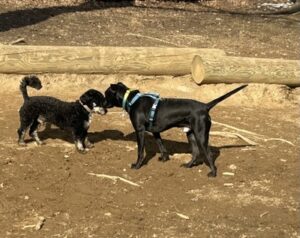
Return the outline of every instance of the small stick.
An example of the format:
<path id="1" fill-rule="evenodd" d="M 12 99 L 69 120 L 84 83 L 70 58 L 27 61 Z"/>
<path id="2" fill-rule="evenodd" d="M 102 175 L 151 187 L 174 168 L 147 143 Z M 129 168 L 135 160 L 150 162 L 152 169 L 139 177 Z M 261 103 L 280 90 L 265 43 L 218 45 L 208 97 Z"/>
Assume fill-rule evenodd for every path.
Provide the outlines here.
<path id="1" fill-rule="evenodd" d="M 18 38 L 18 39 L 13 41 L 8 44 L 13 45 L 21 43 L 25 43 L 25 39 L 23 38 Z"/>
<path id="2" fill-rule="evenodd" d="M 257 143 L 253 141 L 248 138 L 237 133 L 227 132 L 216 131 L 212 131 L 211 130 L 210 135 L 220 136 L 232 138 L 237 138 L 237 137 L 243 140 L 249 144 L 255 146 L 253 145 L 257 145 Z"/>
<path id="3" fill-rule="evenodd" d="M 46 219 L 42 216 L 40 218 L 39 216 L 39 221 L 38 222 L 35 226 L 35 230 L 40 230 L 43 226 Z"/>
<path id="4" fill-rule="evenodd" d="M 233 183 L 224 183 L 224 186 L 227 187 L 232 187 L 233 185 Z"/>
<path id="5" fill-rule="evenodd" d="M 234 176 L 234 173 L 230 172 L 223 172 L 222 174 L 226 176 L 226 175 L 229 176 Z"/>
<path id="6" fill-rule="evenodd" d="M 265 212 L 261 214 L 260 213 L 260 218 L 261 218 L 269 213 L 267 210 L 266 212 Z"/>
<path id="7" fill-rule="evenodd" d="M 287 140 L 280 138 L 267 138 L 269 139 L 264 139 L 264 141 L 280 141 L 285 142 L 293 146 L 294 146 L 296 145 L 291 142 Z"/>
<path id="8" fill-rule="evenodd" d="M 248 134 L 260 137 L 266 137 L 264 136 L 247 130 L 241 129 L 240 129 L 236 127 L 231 126 L 227 124 L 218 122 L 212 120 L 212 123 L 219 125 L 221 125 L 228 128 L 238 131 L 243 132 L 247 134 Z"/>
<path id="9" fill-rule="evenodd" d="M 267 136 L 259 134 L 246 130 L 237 128 L 238 127 L 234 127 L 227 124 L 214 121 L 212 121 L 214 124 L 221 125 L 228 128 L 238 131 L 248 134 L 252 135 L 258 139 L 260 139 L 264 141 L 270 141 L 275 140 L 285 142 L 293 146 L 296 146 L 293 143 L 287 140 L 280 138 L 268 138 Z"/>
<path id="10" fill-rule="evenodd" d="M 176 212 L 177 215 L 182 218 L 187 220 L 190 219 L 189 217 L 180 213 L 178 213 Z"/>
<path id="11" fill-rule="evenodd" d="M 118 179 L 124 182 L 134 186 L 140 187 L 140 185 L 138 184 L 123 178 L 118 176 L 112 176 L 104 174 L 98 174 L 92 173 L 88 173 L 89 175 L 93 175 L 93 176 L 105 178 L 110 179 L 114 181 L 117 181 Z"/>

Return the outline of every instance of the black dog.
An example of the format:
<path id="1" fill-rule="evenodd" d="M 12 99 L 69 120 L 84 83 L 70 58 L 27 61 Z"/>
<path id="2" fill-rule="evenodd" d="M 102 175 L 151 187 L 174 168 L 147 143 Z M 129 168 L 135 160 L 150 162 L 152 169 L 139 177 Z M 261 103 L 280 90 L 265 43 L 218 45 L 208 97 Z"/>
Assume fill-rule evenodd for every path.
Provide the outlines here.
<path id="1" fill-rule="evenodd" d="M 138 145 L 138 158 L 136 163 L 132 164 L 131 168 L 138 169 L 144 164 L 144 135 L 145 131 L 152 132 L 160 149 L 161 155 L 160 161 L 166 161 L 170 158 L 162 142 L 160 135 L 161 132 L 173 127 L 184 127 L 187 133 L 187 137 L 192 149 L 192 160 L 183 166 L 189 168 L 203 163 L 203 159 L 200 158 L 200 151 L 202 151 L 205 159 L 204 162 L 210 167 L 211 171 L 207 176 L 215 177 L 217 173 L 217 169 L 211 156 L 208 144 L 211 121 L 209 114 L 209 110 L 217 104 L 247 86 L 248 85 L 241 86 L 222 96 L 206 104 L 194 100 L 186 99 L 171 99 L 165 98 L 160 100 L 157 106 L 153 122 L 149 118 L 149 113 L 153 113 L 153 108 L 154 102 L 153 98 L 145 96 L 140 97 L 130 106 L 130 101 L 136 97 L 134 96 L 140 92 L 137 90 L 129 90 L 128 87 L 121 83 L 111 84 L 105 93 L 106 101 L 105 107 L 109 108 L 114 106 L 121 107 L 125 105 L 125 109 L 128 111 L 131 121 L 136 133 Z"/>
<path id="2" fill-rule="evenodd" d="M 76 147 L 78 151 L 83 153 L 86 152 L 85 148 L 89 148 L 93 146 L 89 141 L 87 137 L 87 133 L 91 120 L 92 113 L 98 113 L 103 115 L 107 112 L 103 106 L 105 99 L 103 95 L 97 90 L 91 89 L 82 94 L 79 100 L 72 102 L 64 102 L 53 97 L 43 96 L 39 96 L 29 97 L 27 93 L 27 85 L 38 90 L 42 88 L 41 81 L 35 76 L 26 76 L 21 80 L 20 89 L 24 99 L 24 103 L 19 110 L 20 120 L 20 127 L 18 130 L 18 137 L 19 135 L 18 143 L 21 145 L 26 145 L 24 141 L 26 131 L 29 127 L 29 135 L 34 138 L 38 144 L 42 144 L 42 142 L 38 136 L 37 131 L 39 124 L 46 122 L 52 123 L 62 129 L 71 129 L 72 131 Z"/>

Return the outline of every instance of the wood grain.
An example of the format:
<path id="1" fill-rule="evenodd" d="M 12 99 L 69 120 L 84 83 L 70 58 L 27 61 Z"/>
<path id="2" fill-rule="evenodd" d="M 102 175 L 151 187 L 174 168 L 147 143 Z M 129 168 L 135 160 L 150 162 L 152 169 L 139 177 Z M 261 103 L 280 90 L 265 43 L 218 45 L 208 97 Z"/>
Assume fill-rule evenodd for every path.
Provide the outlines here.
<path id="1" fill-rule="evenodd" d="M 283 84 L 293 86 L 300 86 L 300 60 L 269 59 L 263 58 L 234 57 L 218 56 L 203 56 L 195 56 L 192 65 L 192 75 L 196 83 L 256 83 L 279 84 Z"/>
<path id="2" fill-rule="evenodd" d="M 183 75 L 191 73 L 191 63 L 195 55 L 199 55 L 203 56 L 210 55 L 225 55 L 224 51 L 216 49 L 180 48 L 139 47 L 84 47 L 62 46 L 16 46 L 0 45 L 0 73 L 28 74 L 35 73 L 100 73 L 107 74 L 122 73 L 148 75 Z"/>

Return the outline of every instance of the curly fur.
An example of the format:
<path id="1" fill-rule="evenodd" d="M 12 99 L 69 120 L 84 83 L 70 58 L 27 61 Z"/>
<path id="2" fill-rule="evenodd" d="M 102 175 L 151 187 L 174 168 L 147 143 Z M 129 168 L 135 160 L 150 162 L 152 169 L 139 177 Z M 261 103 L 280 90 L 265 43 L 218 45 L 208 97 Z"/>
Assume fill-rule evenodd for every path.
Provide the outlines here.
<path id="1" fill-rule="evenodd" d="M 27 85 L 36 89 L 42 88 L 41 81 L 35 76 L 27 76 L 22 79 L 20 86 L 20 90 L 24 99 L 24 103 L 19 110 L 20 120 L 20 127 L 18 131 L 19 140 L 18 141 L 20 145 L 25 145 L 24 139 L 26 131 L 29 127 L 29 135 L 35 139 L 38 144 L 42 144 L 42 143 L 38 136 L 37 131 L 39 124 L 44 122 L 48 122 L 57 126 L 62 129 L 71 129 L 76 147 L 80 152 L 84 152 L 86 147 L 91 147 L 92 145 L 87 138 L 87 133 L 91 119 L 91 113 L 96 112 L 101 114 L 105 114 L 106 110 L 103 106 L 105 99 L 103 95 L 98 90 L 91 89 L 82 94 L 79 100 L 72 102 L 65 102 L 53 97 L 45 96 L 37 96 L 29 97 L 27 93 Z"/>

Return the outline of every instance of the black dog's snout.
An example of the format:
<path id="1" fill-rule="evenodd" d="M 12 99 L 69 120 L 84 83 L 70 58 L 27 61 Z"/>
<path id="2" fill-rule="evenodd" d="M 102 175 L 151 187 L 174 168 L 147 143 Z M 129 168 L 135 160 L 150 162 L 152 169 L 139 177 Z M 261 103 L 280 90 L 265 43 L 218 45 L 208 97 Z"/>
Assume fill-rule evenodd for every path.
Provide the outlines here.
<path id="1" fill-rule="evenodd" d="M 112 108 L 113 106 L 109 101 L 105 99 L 104 104 L 103 102 L 103 106 L 106 110 L 106 108 Z"/>

